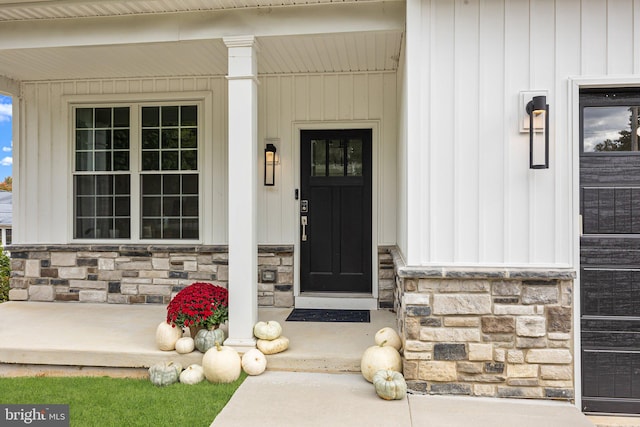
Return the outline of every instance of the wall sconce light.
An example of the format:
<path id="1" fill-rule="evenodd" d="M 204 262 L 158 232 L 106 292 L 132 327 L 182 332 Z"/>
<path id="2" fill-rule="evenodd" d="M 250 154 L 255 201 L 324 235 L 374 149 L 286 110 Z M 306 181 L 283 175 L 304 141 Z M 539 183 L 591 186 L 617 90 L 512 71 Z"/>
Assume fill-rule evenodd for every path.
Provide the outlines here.
<path id="1" fill-rule="evenodd" d="M 275 186 L 275 176 L 276 154 L 277 150 L 275 145 L 271 143 L 267 143 L 264 152 L 264 186 Z"/>
<path id="2" fill-rule="evenodd" d="M 529 116 L 530 163 L 530 169 L 544 169 L 549 168 L 549 106 L 546 102 L 546 96 L 535 96 L 526 104 L 526 111 Z"/>

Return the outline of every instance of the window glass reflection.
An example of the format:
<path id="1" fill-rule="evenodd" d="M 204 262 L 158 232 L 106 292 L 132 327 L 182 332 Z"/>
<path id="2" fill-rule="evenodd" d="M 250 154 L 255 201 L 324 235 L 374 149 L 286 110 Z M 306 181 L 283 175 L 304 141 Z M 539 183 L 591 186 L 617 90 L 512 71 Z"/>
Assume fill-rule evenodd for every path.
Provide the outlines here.
<path id="1" fill-rule="evenodd" d="M 640 135 L 639 124 L 639 106 L 608 106 L 606 107 L 585 107 L 583 111 L 583 139 L 584 143 L 583 152 L 605 152 L 640 151 L 639 144 Z"/>

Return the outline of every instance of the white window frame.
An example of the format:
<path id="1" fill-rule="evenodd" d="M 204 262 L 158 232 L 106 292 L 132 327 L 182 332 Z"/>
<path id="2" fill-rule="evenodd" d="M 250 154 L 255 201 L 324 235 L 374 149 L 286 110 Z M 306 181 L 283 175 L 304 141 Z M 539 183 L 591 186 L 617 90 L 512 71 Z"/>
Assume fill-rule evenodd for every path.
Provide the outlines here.
<path id="1" fill-rule="evenodd" d="M 207 153 L 212 137 L 212 131 L 205 119 L 212 110 L 212 92 L 181 92 L 179 93 L 151 94 L 95 95 L 83 95 L 67 96 L 63 98 L 67 106 L 66 110 L 69 133 L 68 141 L 70 170 L 68 176 L 69 199 L 68 212 L 68 241 L 80 244 L 89 244 L 93 243 L 110 244 L 202 244 L 211 231 L 206 228 L 210 223 L 204 219 L 204 207 L 208 205 L 209 194 L 204 191 Z M 198 152 L 197 156 L 198 166 L 198 215 L 199 239 L 141 239 L 141 200 L 140 177 L 142 173 L 141 156 L 141 110 L 143 106 L 189 105 L 198 105 Z M 75 239 L 75 194 L 74 190 L 75 162 L 75 108 L 122 107 L 130 107 L 130 168 L 129 172 L 131 189 L 130 202 L 131 238 L 97 239 Z M 157 171 L 160 175 L 164 171 Z"/>

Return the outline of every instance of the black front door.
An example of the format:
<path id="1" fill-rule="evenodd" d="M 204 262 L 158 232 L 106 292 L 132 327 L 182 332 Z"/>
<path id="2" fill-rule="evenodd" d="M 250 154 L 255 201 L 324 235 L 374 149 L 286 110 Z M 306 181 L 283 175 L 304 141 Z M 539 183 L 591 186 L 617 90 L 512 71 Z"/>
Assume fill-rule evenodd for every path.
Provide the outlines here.
<path id="1" fill-rule="evenodd" d="M 371 247 L 372 225 L 371 149 L 372 129 L 344 130 L 301 130 L 301 201 L 300 205 L 301 275 L 301 292 L 324 292 L 371 293 L 372 256 Z"/>
<path id="2" fill-rule="evenodd" d="M 580 190 L 583 231 L 581 238 L 581 321 L 583 410 L 589 412 L 640 413 L 640 170 L 639 131 L 640 91 L 610 90 L 605 91 L 587 90 L 580 93 L 581 135 Z"/>

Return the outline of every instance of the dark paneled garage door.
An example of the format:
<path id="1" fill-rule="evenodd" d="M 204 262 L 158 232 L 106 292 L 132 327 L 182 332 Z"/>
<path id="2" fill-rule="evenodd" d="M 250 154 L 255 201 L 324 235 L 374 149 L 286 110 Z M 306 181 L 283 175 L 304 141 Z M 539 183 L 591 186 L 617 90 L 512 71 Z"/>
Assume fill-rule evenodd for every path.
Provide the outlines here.
<path id="1" fill-rule="evenodd" d="M 638 119 L 640 104 L 640 90 L 612 90 L 585 90 L 580 94 L 581 134 L 580 182 L 582 226 L 581 249 L 581 318 L 583 410 L 589 412 L 640 413 L 640 161 Z"/>

